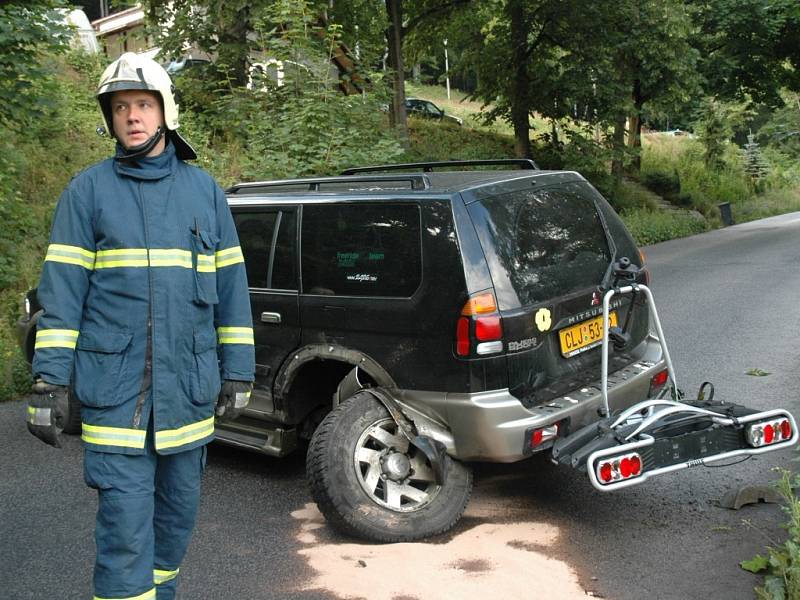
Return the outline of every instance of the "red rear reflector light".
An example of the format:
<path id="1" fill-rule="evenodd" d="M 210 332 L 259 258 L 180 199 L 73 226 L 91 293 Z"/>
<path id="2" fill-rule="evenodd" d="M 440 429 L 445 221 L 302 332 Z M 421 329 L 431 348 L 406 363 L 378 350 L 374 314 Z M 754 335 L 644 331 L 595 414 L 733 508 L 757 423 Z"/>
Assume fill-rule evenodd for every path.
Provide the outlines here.
<path id="1" fill-rule="evenodd" d="M 466 317 L 459 317 L 457 325 L 457 332 L 456 351 L 459 356 L 467 356 L 470 352 L 470 345 L 469 330 L 470 320 Z"/>
<path id="2" fill-rule="evenodd" d="M 529 444 L 530 448 L 535 448 L 541 445 L 545 442 L 555 439 L 558 435 L 558 431 L 559 427 L 557 423 L 552 425 L 546 426 L 532 431 L 529 435 Z"/>
<path id="3" fill-rule="evenodd" d="M 478 340 L 482 341 L 486 341 L 502 339 L 502 331 L 501 320 L 499 316 L 492 316 L 490 317 L 478 317 L 475 321 L 475 335 Z"/>
<path id="4" fill-rule="evenodd" d="M 654 375 L 651 379 L 649 392 L 648 396 L 651 398 L 655 397 L 667 382 L 669 378 L 669 374 L 667 368 Z"/>
<path id="5" fill-rule="evenodd" d="M 791 439 L 793 434 L 791 422 L 787 418 L 778 417 L 775 421 L 761 422 L 748 425 L 745 433 L 747 441 L 752 447 L 760 447 L 784 441 Z"/>
<path id="6" fill-rule="evenodd" d="M 598 480 L 602 484 L 608 484 L 629 479 L 642 475 L 642 461 L 639 453 L 632 453 L 630 454 L 600 459 L 596 464 L 596 472 Z"/>
<path id="7" fill-rule="evenodd" d="M 668 371 L 669 370 L 665 369 L 653 376 L 651 380 L 651 386 L 656 387 L 660 387 L 666 384 L 668 379 Z"/>

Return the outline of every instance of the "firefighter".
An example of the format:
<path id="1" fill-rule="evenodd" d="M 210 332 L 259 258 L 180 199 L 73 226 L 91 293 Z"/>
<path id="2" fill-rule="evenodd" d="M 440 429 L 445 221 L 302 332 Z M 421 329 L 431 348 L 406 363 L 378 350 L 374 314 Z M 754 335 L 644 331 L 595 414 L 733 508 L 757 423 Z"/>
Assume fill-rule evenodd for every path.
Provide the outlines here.
<path id="1" fill-rule="evenodd" d="M 112 63 L 102 75 L 96 95 L 107 130 L 117 141 L 115 156 L 84 170 L 69 183 L 57 205 L 38 292 L 43 311 L 36 334 L 33 369 L 36 380 L 28 412 L 28 429 L 44 441 L 57 447 L 69 385 L 80 400 L 86 484 L 98 491 L 94 600 L 174 599 L 180 566 L 194 528 L 207 445 L 213 438 L 215 418 L 236 418 L 248 402 L 254 374 L 253 328 L 243 257 L 224 193 L 207 173 L 184 162 L 197 158 L 193 149 L 178 133 L 178 112 L 169 75 L 154 60 L 128 52 Z"/>

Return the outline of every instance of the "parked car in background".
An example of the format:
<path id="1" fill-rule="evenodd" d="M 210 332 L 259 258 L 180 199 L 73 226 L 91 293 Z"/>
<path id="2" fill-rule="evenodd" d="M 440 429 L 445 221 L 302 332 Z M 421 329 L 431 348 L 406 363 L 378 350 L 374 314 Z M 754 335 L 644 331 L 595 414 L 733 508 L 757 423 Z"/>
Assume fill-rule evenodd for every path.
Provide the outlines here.
<path id="1" fill-rule="evenodd" d="M 669 130 L 652 132 L 658 135 L 673 137 L 680 137 L 693 138 L 695 137 L 693 133 L 684 130 L 678 129 L 673 129 Z"/>
<path id="2" fill-rule="evenodd" d="M 210 60 L 199 58 L 184 57 L 179 59 L 174 59 L 163 65 L 166 71 L 173 77 L 177 74 L 181 73 L 188 69 L 195 67 L 201 67 L 210 64 Z"/>
<path id="3" fill-rule="evenodd" d="M 408 114 L 424 118 L 435 119 L 442 121 L 446 121 L 455 123 L 459 125 L 463 125 L 463 118 L 448 114 L 431 101 L 415 98 L 406 98 L 405 104 Z"/>

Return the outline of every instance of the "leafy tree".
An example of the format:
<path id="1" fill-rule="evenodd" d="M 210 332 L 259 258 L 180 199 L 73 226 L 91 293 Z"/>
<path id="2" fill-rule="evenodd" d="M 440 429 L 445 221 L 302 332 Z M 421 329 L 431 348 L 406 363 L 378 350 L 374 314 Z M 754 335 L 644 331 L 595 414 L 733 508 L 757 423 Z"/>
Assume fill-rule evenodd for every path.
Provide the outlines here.
<path id="1" fill-rule="evenodd" d="M 390 123 L 399 130 L 402 139 L 407 139 L 408 135 L 407 117 L 405 107 L 404 41 L 409 33 L 422 26 L 450 16 L 455 8 L 467 4 L 472 0 L 421 0 L 411 3 L 403 4 L 402 0 L 385 0 L 388 22 L 388 26 L 386 30 L 388 66 L 391 72 L 392 100 L 390 108 Z"/>
<path id="2" fill-rule="evenodd" d="M 781 152 L 794 161 L 800 160 L 800 93 L 784 90 L 782 94 L 783 106 L 773 111 L 768 120 L 760 129 L 758 133 L 761 142 Z"/>
<path id="3" fill-rule="evenodd" d="M 628 114 L 628 146 L 632 151 L 632 169 L 638 173 L 640 165 L 642 115 L 651 107 L 673 107 L 685 104 L 698 89 L 699 83 L 695 67 L 698 57 L 697 51 L 689 43 L 692 28 L 691 13 L 686 10 L 681 0 L 621 0 L 607 13 L 605 21 L 611 32 L 594 52 L 609 54 L 609 60 L 605 64 L 613 69 L 605 72 L 603 77 L 612 83 L 611 90 L 627 89 L 628 98 L 621 97 L 616 103 L 610 103 L 611 110 L 615 112 L 616 144 L 621 140 L 621 110 Z M 618 175 L 621 171 L 618 163 L 615 170 Z"/>
<path id="4" fill-rule="evenodd" d="M 0 116 L 0 124 L 14 128 L 22 127 L 44 111 L 53 92 L 47 76 L 48 70 L 42 58 L 46 52 L 63 52 L 67 47 L 70 32 L 57 9 L 64 7 L 65 3 L 60 0 L 50 0 L 10 1 L 0 2 L 0 102 L 4 106 Z"/>
<path id="5" fill-rule="evenodd" d="M 374 0 L 331 0 L 328 5 L 327 14 L 329 21 L 341 26 L 341 38 L 352 52 L 353 58 L 368 69 L 375 69 L 382 65 L 386 51 L 386 37 L 387 15 L 385 5 Z"/>
<path id="6" fill-rule="evenodd" d="M 331 68 L 331 59 L 338 47 L 341 28 L 334 25 L 322 28 L 313 3 L 297 0 L 280 0 L 263 9 L 253 27 L 255 38 L 260 41 L 260 54 L 284 63 L 284 76 L 280 81 L 266 73 L 253 75 L 252 87 L 219 86 L 217 82 L 209 81 L 200 70 L 191 69 L 175 81 L 182 95 L 181 105 L 189 108 L 182 126 L 187 128 L 187 136 L 200 146 L 214 149 L 201 157 L 201 163 L 213 172 L 224 173 L 222 181 L 264 179 L 336 173 L 346 167 L 377 162 L 389 162 L 401 152 L 395 136 L 382 125 L 384 116 L 378 105 L 387 99 L 376 92 L 366 92 L 362 95 L 343 95 L 338 88 L 338 74 Z"/>
<path id="7" fill-rule="evenodd" d="M 707 82 L 707 93 L 725 99 L 741 100 L 748 97 L 755 101 L 777 106 L 781 104 L 780 91 L 783 87 L 800 92 L 800 45 L 797 40 L 800 29 L 800 6 L 796 0 L 694 0 L 699 26 L 694 42 L 702 57 L 698 68 Z"/>
<path id="8" fill-rule="evenodd" d="M 707 168 L 711 169 L 718 168 L 722 165 L 722 161 L 726 146 L 732 137 L 735 129 L 743 124 L 749 118 L 753 116 L 753 112 L 743 103 L 724 102 L 716 98 L 706 98 L 698 111 L 695 127 L 698 137 L 704 148 L 704 161 Z"/>
<path id="9" fill-rule="evenodd" d="M 620 161 L 624 153 L 625 121 L 631 121 L 630 145 L 635 149 L 640 145 L 641 115 L 647 106 L 685 100 L 692 91 L 696 77 L 692 74 L 696 51 L 689 46 L 690 19 L 679 0 L 623 0 L 613 3 L 588 3 L 577 0 L 482 0 L 469 9 L 473 15 L 463 20 L 472 28 L 472 37 L 476 42 L 469 51 L 469 61 L 476 65 L 479 81 L 475 95 L 492 108 L 485 114 L 490 121 L 502 117 L 514 126 L 517 156 L 530 156 L 530 117 L 535 114 L 551 121 L 551 131 L 545 136 L 554 149 L 562 146 L 556 123 L 565 119 L 596 125 L 601 129 L 616 124 L 616 135 L 609 140 Z"/>
<path id="10" fill-rule="evenodd" d="M 215 58 L 217 79 L 232 87 L 241 87 L 247 84 L 252 54 L 259 49 L 260 40 L 254 35 L 257 22 L 264 18 L 264 11 L 273 3 L 269 2 L 254 3 L 250 0 L 144 0 L 144 6 L 149 24 L 154 37 L 166 56 L 179 57 L 185 53 L 187 47 L 194 47 Z"/>

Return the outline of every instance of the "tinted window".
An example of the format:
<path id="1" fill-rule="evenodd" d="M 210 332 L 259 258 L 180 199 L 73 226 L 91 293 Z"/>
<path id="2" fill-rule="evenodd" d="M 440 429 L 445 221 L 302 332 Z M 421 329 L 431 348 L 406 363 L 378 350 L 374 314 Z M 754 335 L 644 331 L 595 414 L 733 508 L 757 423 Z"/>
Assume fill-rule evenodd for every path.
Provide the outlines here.
<path id="1" fill-rule="evenodd" d="M 420 213 L 416 205 L 392 205 L 338 204 L 334 205 L 306 205 L 303 210 L 302 237 L 302 277 L 304 294 L 410 297 L 419 286 L 421 277 Z"/>
<path id="2" fill-rule="evenodd" d="M 510 308 L 543 302 L 600 283 L 611 259 L 607 238 L 595 204 L 590 198 L 580 194 L 578 188 L 551 187 L 539 190 L 522 190 L 491 197 L 469 206 L 489 263 L 501 307 Z"/>
<path id="3" fill-rule="evenodd" d="M 296 258 L 296 212 L 292 210 L 274 210 L 259 212 L 235 212 L 234 217 L 245 262 L 249 286 L 254 288 L 297 289 Z"/>

